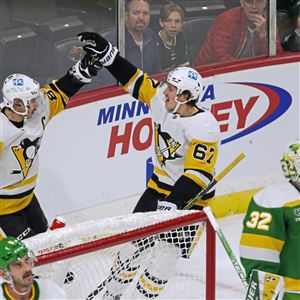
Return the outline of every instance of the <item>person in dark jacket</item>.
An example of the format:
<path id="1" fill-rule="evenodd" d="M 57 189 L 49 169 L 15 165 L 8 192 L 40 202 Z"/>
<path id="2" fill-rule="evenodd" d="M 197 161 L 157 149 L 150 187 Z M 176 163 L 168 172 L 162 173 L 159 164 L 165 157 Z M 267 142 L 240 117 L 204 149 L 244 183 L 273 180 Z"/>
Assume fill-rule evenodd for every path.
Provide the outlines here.
<path id="1" fill-rule="evenodd" d="M 125 55 L 126 59 L 136 66 L 142 69 L 149 74 L 154 74 L 162 72 L 161 64 L 158 41 L 157 35 L 148 27 L 150 22 L 150 5 L 148 0 L 126 0 L 125 15 Z M 105 84 L 114 83 L 115 79 L 105 70 L 101 70 L 97 79 L 99 79 L 102 85 Z M 117 28 L 114 28 L 105 38 L 114 45 L 117 46 Z"/>
<path id="2" fill-rule="evenodd" d="M 217 17 L 209 30 L 207 37 L 203 46 L 199 52 L 193 64 L 194 66 L 206 64 L 231 61 L 241 58 L 253 57 L 268 54 L 267 18 L 264 14 L 264 10 L 266 6 L 266 0 L 240 0 L 241 6 L 227 10 Z M 277 34 L 277 52 L 278 54 L 283 52 L 280 43 L 279 34 Z"/>
<path id="3" fill-rule="evenodd" d="M 284 50 L 287 51 L 297 52 L 300 51 L 300 0 L 297 0 L 294 4 L 290 9 L 290 13 L 294 24 L 292 32 L 287 35 L 284 39 L 283 43 L 282 44 Z"/>

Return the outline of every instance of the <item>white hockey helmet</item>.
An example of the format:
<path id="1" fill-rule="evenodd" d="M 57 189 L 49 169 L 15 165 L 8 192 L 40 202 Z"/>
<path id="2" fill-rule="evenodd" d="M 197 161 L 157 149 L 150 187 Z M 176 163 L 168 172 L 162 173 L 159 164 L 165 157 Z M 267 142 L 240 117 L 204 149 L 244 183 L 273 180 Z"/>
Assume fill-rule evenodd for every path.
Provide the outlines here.
<path id="1" fill-rule="evenodd" d="M 3 84 L 3 95 L 4 101 L 3 105 L 8 107 L 16 113 L 20 115 L 27 116 L 27 108 L 30 104 L 30 100 L 37 98 L 40 94 L 40 86 L 38 82 L 31 78 L 25 75 L 21 74 L 12 74 L 6 78 Z M 14 102 L 15 98 L 21 100 L 24 104 L 25 112 L 19 112 L 14 109 Z"/>
<path id="2" fill-rule="evenodd" d="M 300 179 L 300 140 L 296 140 L 298 141 L 291 142 L 287 147 L 286 151 L 285 151 L 281 160 L 281 165 L 284 175 L 287 179 L 295 181 L 299 181 Z"/>
<path id="3" fill-rule="evenodd" d="M 188 91 L 191 95 L 187 102 L 194 100 L 198 100 L 201 94 L 202 90 L 202 78 L 201 76 L 195 69 L 187 67 L 179 67 L 169 72 L 166 81 L 177 88 L 177 95 L 179 95 L 186 91 Z"/>

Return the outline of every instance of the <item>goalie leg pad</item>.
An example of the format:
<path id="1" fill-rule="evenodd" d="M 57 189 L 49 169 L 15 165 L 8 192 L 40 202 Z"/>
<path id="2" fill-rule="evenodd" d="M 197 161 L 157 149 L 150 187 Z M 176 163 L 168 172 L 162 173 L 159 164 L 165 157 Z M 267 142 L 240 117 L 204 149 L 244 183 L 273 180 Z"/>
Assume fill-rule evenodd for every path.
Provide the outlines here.
<path id="1" fill-rule="evenodd" d="M 141 255 L 135 258 L 134 255 L 137 249 L 136 244 L 130 243 L 122 247 L 118 253 L 116 258 L 111 269 L 111 279 L 107 285 L 107 288 L 105 294 L 104 299 L 118 299 L 123 293 L 127 287 L 133 280 L 140 267 L 140 263 Z"/>
<path id="2" fill-rule="evenodd" d="M 131 243 L 129 243 L 122 247 L 118 253 L 116 258 L 111 269 L 110 277 L 111 279 L 107 285 L 106 294 L 105 292 L 106 298 L 104 299 L 118 299 L 125 291 L 130 284 L 131 284 L 139 270 L 142 263 L 148 255 L 150 255 L 152 251 L 155 244 L 154 238 L 148 238 L 140 239 Z"/>
<path id="3" fill-rule="evenodd" d="M 275 274 L 269 273 L 254 269 L 252 271 L 246 296 L 245 300 L 279 300 L 283 299 L 284 289 L 284 280 L 282 276 Z"/>
<path id="4" fill-rule="evenodd" d="M 152 299 L 158 297 L 165 287 L 168 281 L 168 277 L 173 273 L 176 267 L 176 263 L 179 258 L 181 253 L 179 248 L 165 241 L 160 241 L 156 246 L 153 251 L 153 255 L 151 259 L 151 262 L 147 269 L 143 272 L 138 281 L 136 285 L 136 288 L 131 296 L 132 299 L 139 298 L 143 295 L 143 298 Z"/>

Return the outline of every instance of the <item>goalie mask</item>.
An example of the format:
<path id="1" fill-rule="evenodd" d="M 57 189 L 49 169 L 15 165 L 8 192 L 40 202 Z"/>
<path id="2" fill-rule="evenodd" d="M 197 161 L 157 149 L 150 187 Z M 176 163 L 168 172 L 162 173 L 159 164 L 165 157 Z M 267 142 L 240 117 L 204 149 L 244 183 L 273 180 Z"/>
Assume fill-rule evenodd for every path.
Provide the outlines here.
<path id="1" fill-rule="evenodd" d="M 286 151 L 284 152 L 283 157 L 281 160 L 281 166 L 285 177 L 290 180 L 296 181 L 300 181 L 300 140 L 295 141 L 289 144 Z"/>
<path id="2" fill-rule="evenodd" d="M 33 263 L 35 259 L 33 252 L 28 249 L 25 244 L 13 237 L 8 237 L 3 239 L 0 242 L 0 268 L 4 270 L 7 275 L 8 279 L 10 277 L 9 266 L 9 265 L 15 261 L 20 259 L 26 255 L 30 258 Z"/>
<path id="3" fill-rule="evenodd" d="M 21 74 L 12 74 L 6 78 L 4 82 L 2 92 L 3 90 L 3 95 L 4 101 L 2 105 L 8 107 L 12 110 L 17 114 L 27 117 L 28 111 L 28 107 L 30 106 L 31 100 L 38 98 L 40 94 L 40 86 L 38 82 L 31 78 L 25 75 Z M 15 101 L 17 100 L 23 102 L 24 106 L 24 111 L 19 111 L 15 109 Z"/>
<path id="4" fill-rule="evenodd" d="M 177 89 L 177 97 L 175 100 L 177 104 L 173 111 L 174 114 L 178 109 L 180 105 L 192 101 L 198 102 L 202 89 L 202 77 L 195 69 L 187 67 L 178 67 L 170 72 L 167 77 L 166 82 L 176 87 Z M 190 95 L 187 101 L 181 102 L 177 100 L 179 95 L 185 93 Z"/>

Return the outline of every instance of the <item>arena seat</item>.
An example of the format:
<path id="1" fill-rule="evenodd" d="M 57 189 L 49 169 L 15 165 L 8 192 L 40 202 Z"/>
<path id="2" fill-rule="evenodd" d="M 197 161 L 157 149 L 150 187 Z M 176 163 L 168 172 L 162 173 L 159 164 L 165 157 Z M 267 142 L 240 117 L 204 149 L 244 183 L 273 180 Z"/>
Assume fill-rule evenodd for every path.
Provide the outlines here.
<path id="1" fill-rule="evenodd" d="M 279 10 L 277 10 L 277 24 L 279 28 L 280 35 L 280 39 L 281 43 L 283 42 L 285 37 L 293 30 L 293 20 L 290 15 L 289 12 L 289 11 L 281 9 Z"/>
<path id="2" fill-rule="evenodd" d="M 37 34 L 29 28 L 25 27 L 17 28 L 11 29 L 1 32 L 0 41 L 1 63 L 1 73 L 2 79 L 13 73 L 23 73 L 30 76 L 34 76 L 38 67 L 38 62 L 37 60 L 39 52 L 39 39 Z"/>
<path id="3" fill-rule="evenodd" d="M 197 54 L 201 48 L 205 40 L 208 31 L 212 23 L 215 18 L 214 16 L 209 16 L 211 17 L 201 17 L 188 19 L 184 22 L 183 27 L 183 33 L 185 34 L 187 41 L 188 45 L 189 57 L 190 62 L 193 62 Z"/>
<path id="4" fill-rule="evenodd" d="M 48 42 L 54 42 L 75 36 L 80 32 L 84 31 L 85 27 L 83 23 L 78 17 L 74 16 L 68 16 L 66 17 L 58 18 L 43 22 L 40 25 L 41 28 L 45 38 Z"/>
<path id="5" fill-rule="evenodd" d="M 78 40 L 77 36 L 59 41 L 57 41 L 54 45 L 54 60 L 55 69 L 57 70 L 58 74 L 62 74 L 66 72 L 75 62 L 81 58 L 82 52 L 81 53 L 82 42 Z"/>
<path id="6" fill-rule="evenodd" d="M 2 32 L 4 31 L 12 28 L 11 24 L 10 15 L 10 11 L 9 6 L 7 1 L 2 1 L 4 0 L 0 1 L 0 31 Z"/>

